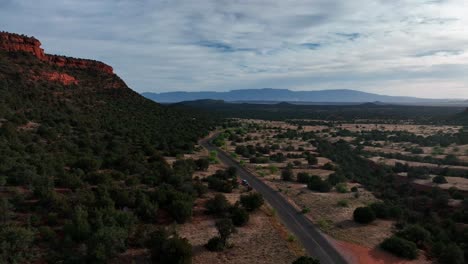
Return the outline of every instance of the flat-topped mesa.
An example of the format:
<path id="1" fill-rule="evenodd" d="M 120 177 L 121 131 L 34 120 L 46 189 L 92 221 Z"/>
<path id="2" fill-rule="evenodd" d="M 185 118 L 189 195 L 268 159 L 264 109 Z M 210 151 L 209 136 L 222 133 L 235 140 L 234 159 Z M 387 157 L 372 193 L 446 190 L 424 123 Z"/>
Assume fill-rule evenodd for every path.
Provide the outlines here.
<path id="1" fill-rule="evenodd" d="M 98 61 L 83 59 L 79 59 L 63 56 L 45 54 L 44 51 L 41 47 L 41 42 L 35 38 L 17 34 L 5 32 L 0 32 L 0 50 L 11 52 L 26 52 L 32 54 L 39 59 L 61 67 L 70 67 L 84 69 L 91 69 L 110 74 L 113 74 L 113 68 L 106 64 Z"/>

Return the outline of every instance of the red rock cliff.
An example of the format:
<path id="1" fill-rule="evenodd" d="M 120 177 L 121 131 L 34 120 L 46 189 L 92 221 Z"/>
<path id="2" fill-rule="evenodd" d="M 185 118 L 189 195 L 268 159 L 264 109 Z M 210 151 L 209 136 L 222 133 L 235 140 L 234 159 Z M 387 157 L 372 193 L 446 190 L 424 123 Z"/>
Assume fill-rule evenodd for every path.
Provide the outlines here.
<path id="1" fill-rule="evenodd" d="M 22 35 L 15 34 L 3 32 L 0 32 L 0 49 L 11 52 L 15 52 L 22 51 L 26 52 L 31 53 L 37 57 L 42 60 L 46 60 L 46 56 L 44 53 L 44 49 L 40 48 L 41 44 L 39 40 L 38 40 L 33 37 L 29 37 Z"/>
<path id="2" fill-rule="evenodd" d="M 45 54 L 43 48 L 42 50 L 40 41 L 33 37 L 29 37 L 22 35 L 4 32 L 0 32 L 0 50 L 11 52 L 16 52 L 21 51 L 31 53 L 39 59 L 61 67 L 70 67 L 84 69 L 91 69 L 103 72 L 110 74 L 113 74 L 113 68 L 110 66 L 98 61 L 82 59 L 78 59 L 69 57 Z"/>
<path id="3" fill-rule="evenodd" d="M 113 74 L 113 68 L 110 66 L 101 62 L 92 60 L 80 59 L 73 58 L 69 57 L 53 55 L 45 55 L 47 56 L 47 60 L 51 63 L 62 67 L 71 67 L 83 69 L 92 69 L 108 73 L 109 74 Z"/>

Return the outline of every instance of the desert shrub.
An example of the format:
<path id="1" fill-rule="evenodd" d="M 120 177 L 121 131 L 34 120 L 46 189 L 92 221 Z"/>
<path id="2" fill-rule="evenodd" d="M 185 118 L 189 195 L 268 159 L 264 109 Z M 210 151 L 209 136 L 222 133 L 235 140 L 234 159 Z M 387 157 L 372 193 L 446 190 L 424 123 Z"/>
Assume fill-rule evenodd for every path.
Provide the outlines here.
<path id="1" fill-rule="evenodd" d="M 308 183 L 310 176 L 308 173 L 304 172 L 299 172 L 297 175 L 297 182 L 302 183 L 306 183 L 304 184 Z"/>
<path id="2" fill-rule="evenodd" d="M 447 181 L 445 177 L 441 175 L 438 175 L 436 176 L 432 179 L 433 183 L 440 184 L 448 183 L 447 182 Z"/>
<path id="3" fill-rule="evenodd" d="M 379 202 L 375 202 L 371 204 L 370 203 L 370 207 L 374 213 L 377 218 L 387 219 L 390 215 L 389 209 L 387 205 L 385 203 Z"/>
<path id="4" fill-rule="evenodd" d="M 211 214 L 222 215 L 226 213 L 229 208 L 230 204 L 226 198 L 223 194 L 217 194 L 212 198 L 210 199 L 206 202 L 205 207 L 206 208 L 208 213 Z"/>
<path id="5" fill-rule="evenodd" d="M 246 195 L 241 195 L 240 200 L 240 204 L 248 211 L 254 211 L 258 209 L 263 205 L 264 201 L 263 196 L 259 193 L 254 192 Z"/>
<path id="6" fill-rule="evenodd" d="M 219 170 L 214 174 L 206 178 L 206 181 L 208 181 L 208 187 L 216 191 L 228 193 L 232 192 L 233 189 L 238 187 L 238 185 L 236 177 L 236 171 L 234 167 L 232 167 L 228 169 L 223 171 L 224 170 Z"/>
<path id="7" fill-rule="evenodd" d="M 152 263 L 162 264 L 167 263 L 188 264 L 192 263 L 192 247 L 186 238 L 180 238 L 177 234 L 170 236 L 165 230 L 158 230 L 151 234 L 147 247 L 150 249 Z"/>
<path id="8" fill-rule="evenodd" d="M 401 231 L 397 233 L 398 236 L 407 240 L 410 241 L 414 242 L 418 247 L 422 248 L 425 243 L 429 243 L 431 238 L 431 236 L 430 232 L 423 228 L 422 226 L 418 225 L 412 225 L 405 228 Z"/>
<path id="9" fill-rule="evenodd" d="M 406 258 L 409 259 L 414 259 L 418 257 L 417 247 L 415 243 L 399 237 L 397 236 L 393 236 L 389 238 L 388 238 L 381 244 L 381 248 L 394 254 L 400 257 Z"/>
<path id="10" fill-rule="evenodd" d="M 234 225 L 238 227 L 244 226 L 248 223 L 249 219 L 249 215 L 247 211 L 243 208 L 238 206 L 233 206 L 230 210 L 230 217 Z"/>
<path id="11" fill-rule="evenodd" d="M 205 158 L 201 158 L 196 160 L 195 159 L 196 170 L 202 171 L 206 171 L 209 167 L 210 163 L 209 159 Z"/>
<path id="12" fill-rule="evenodd" d="M 216 237 L 211 238 L 205 246 L 209 251 L 220 251 L 224 250 L 224 246 L 225 247 L 222 240 L 219 236 L 214 236 Z"/>
<path id="13" fill-rule="evenodd" d="M 463 200 L 464 198 L 464 197 L 463 193 L 459 191 L 456 187 L 450 187 L 448 191 L 451 197 L 456 200 Z"/>
<path id="14" fill-rule="evenodd" d="M 269 159 L 266 157 L 251 157 L 249 160 L 250 163 L 263 164 L 265 164 L 269 162 Z"/>
<path id="15" fill-rule="evenodd" d="M 322 166 L 322 169 L 327 170 L 335 170 L 335 166 L 331 163 L 329 162 L 325 164 Z"/>
<path id="16" fill-rule="evenodd" d="M 329 175 L 328 180 L 329 183 L 334 186 L 338 184 L 346 181 L 348 179 L 341 173 L 337 172 Z"/>
<path id="17" fill-rule="evenodd" d="M 276 166 L 270 165 L 268 168 L 268 169 L 270 173 L 270 174 L 274 174 L 274 173 L 278 172 L 278 168 Z"/>
<path id="18" fill-rule="evenodd" d="M 322 192 L 328 192 L 331 190 L 331 186 L 327 181 L 323 181 L 319 176 L 314 176 L 316 175 L 312 176 L 311 176 L 308 183 L 308 189 L 315 191 Z"/>
<path id="19" fill-rule="evenodd" d="M 348 200 L 339 200 L 337 203 L 338 206 L 341 207 L 348 207 L 349 205 L 349 204 Z"/>
<path id="20" fill-rule="evenodd" d="M 353 213 L 353 217 L 354 221 L 355 221 L 362 224 L 366 224 L 370 223 L 375 220 L 376 217 L 373 211 L 370 207 L 359 207 L 355 209 Z"/>
<path id="21" fill-rule="evenodd" d="M 308 155 L 306 158 L 309 165 L 315 165 L 319 162 L 318 161 L 317 157 L 316 157 L 312 155 Z"/>
<path id="22" fill-rule="evenodd" d="M 220 238 L 226 243 L 231 234 L 235 232 L 235 228 L 233 224 L 231 219 L 225 218 L 226 219 L 221 219 L 215 222 L 217 223 L 215 224 L 219 234 Z"/>
<path id="23" fill-rule="evenodd" d="M 176 221 L 178 224 L 184 223 L 190 219 L 192 215 L 192 210 L 193 204 L 191 201 L 179 200 L 174 200 L 167 209 L 171 215 Z"/>
<path id="24" fill-rule="evenodd" d="M 295 166 L 299 166 L 303 163 L 299 160 L 294 160 L 293 163 Z"/>
<path id="25" fill-rule="evenodd" d="M 317 259 L 311 257 L 305 256 L 301 256 L 292 263 L 293 264 L 320 264 L 320 261 Z"/>
<path id="26" fill-rule="evenodd" d="M 281 177 L 283 181 L 292 181 L 292 180 L 294 176 L 294 174 L 291 168 L 287 167 L 288 168 L 283 169 L 281 173 Z"/>
<path id="27" fill-rule="evenodd" d="M 347 193 L 348 191 L 348 189 L 346 183 L 340 183 L 336 185 L 335 188 L 337 192 L 342 193 Z"/>

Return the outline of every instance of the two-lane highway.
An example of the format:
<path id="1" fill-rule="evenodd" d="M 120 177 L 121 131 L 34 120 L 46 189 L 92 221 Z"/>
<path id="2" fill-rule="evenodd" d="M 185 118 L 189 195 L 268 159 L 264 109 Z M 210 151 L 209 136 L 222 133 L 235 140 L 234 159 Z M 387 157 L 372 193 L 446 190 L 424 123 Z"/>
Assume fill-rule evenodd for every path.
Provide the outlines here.
<path id="1" fill-rule="evenodd" d="M 253 189 L 262 194 L 266 201 L 275 209 L 277 214 L 285 226 L 297 237 L 304 247 L 309 255 L 320 260 L 321 264 L 339 264 L 347 262 L 324 235 L 320 232 L 306 216 L 300 213 L 277 192 L 253 175 L 247 170 L 241 166 L 231 157 L 226 153 L 215 146 L 211 142 L 217 135 L 200 141 L 201 145 L 210 151 L 217 150 L 219 160 L 228 166 L 232 166 L 237 168 L 238 174 L 241 178 L 245 179 L 249 182 Z"/>

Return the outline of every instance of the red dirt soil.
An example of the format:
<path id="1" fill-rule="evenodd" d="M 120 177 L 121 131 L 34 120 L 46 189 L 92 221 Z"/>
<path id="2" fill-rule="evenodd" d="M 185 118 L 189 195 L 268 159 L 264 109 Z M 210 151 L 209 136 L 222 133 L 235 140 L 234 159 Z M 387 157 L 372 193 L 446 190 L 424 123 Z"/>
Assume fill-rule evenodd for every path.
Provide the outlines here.
<path id="1" fill-rule="evenodd" d="M 345 258 L 349 263 L 370 264 L 421 264 L 432 263 L 426 259 L 421 253 L 419 259 L 413 260 L 407 260 L 399 258 L 384 251 L 377 248 L 373 248 L 373 249 L 351 243 L 343 241 L 338 241 L 334 240 L 335 244 Z"/>

